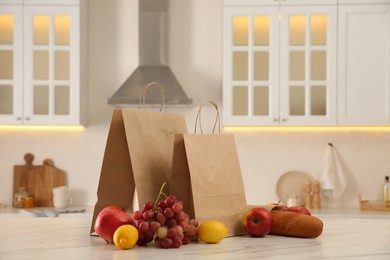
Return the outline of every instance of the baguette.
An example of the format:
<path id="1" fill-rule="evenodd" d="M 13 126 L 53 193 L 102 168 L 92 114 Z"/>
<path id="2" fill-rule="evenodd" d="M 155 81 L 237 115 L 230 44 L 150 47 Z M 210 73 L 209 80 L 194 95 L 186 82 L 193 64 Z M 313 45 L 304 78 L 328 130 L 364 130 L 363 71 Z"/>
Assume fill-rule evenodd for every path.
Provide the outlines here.
<path id="1" fill-rule="evenodd" d="M 273 217 L 273 221 L 271 230 L 269 234 L 275 235 L 295 237 L 306 238 L 315 238 L 321 235 L 323 230 L 323 222 L 316 217 L 300 213 L 281 210 L 270 210 Z"/>

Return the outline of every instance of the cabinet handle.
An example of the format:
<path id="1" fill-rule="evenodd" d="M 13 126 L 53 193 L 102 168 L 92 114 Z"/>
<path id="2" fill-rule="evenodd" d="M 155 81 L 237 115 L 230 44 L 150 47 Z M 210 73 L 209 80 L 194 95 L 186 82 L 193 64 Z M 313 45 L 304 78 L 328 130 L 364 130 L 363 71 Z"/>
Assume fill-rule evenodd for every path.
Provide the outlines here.
<path id="1" fill-rule="evenodd" d="M 28 117 L 26 117 L 25 120 L 28 121 L 31 119 Z"/>
<path id="2" fill-rule="evenodd" d="M 278 122 L 280 120 L 278 118 L 274 118 L 273 121 L 274 122 Z"/>
<path id="3" fill-rule="evenodd" d="M 23 119 L 21 117 L 17 117 L 16 120 L 19 121 Z"/>
<path id="4" fill-rule="evenodd" d="M 284 118 L 283 117 L 282 122 L 285 122 L 289 120 L 287 118 Z"/>

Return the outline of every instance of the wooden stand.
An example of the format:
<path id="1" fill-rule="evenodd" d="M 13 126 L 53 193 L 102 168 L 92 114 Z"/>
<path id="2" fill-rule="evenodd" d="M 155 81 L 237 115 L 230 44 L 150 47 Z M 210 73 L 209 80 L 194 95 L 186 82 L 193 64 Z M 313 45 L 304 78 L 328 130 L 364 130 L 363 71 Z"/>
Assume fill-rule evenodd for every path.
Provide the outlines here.
<path id="1" fill-rule="evenodd" d="M 321 207 L 320 189 L 320 182 L 317 180 L 315 180 L 313 186 L 313 208 L 316 209 L 320 209 Z"/>
<path id="2" fill-rule="evenodd" d="M 312 184 L 310 180 L 309 180 L 305 182 L 305 207 L 309 209 L 310 209 L 312 205 L 311 206 L 312 202 Z"/>
<path id="3" fill-rule="evenodd" d="M 390 212 L 390 202 L 388 201 L 376 201 L 362 200 L 360 195 L 359 194 L 359 198 L 360 208 L 361 210 L 374 211 L 379 211 Z"/>

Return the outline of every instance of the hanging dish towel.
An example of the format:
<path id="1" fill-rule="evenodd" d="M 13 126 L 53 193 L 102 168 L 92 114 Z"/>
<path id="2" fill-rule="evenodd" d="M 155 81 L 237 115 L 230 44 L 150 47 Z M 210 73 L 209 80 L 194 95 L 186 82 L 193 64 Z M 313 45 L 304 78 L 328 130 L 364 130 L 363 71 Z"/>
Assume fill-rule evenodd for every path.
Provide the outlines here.
<path id="1" fill-rule="evenodd" d="M 336 200 L 341 197 L 345 189 L 347 184 L 344 172 L 339 160 L 338 155 L 334 148 L 332 144 L 328 144 L 325 156 L 325 161 L 320 171 L 320 176 L 319 178 L 323 192 L 326 197 L 332 198 Z"/>

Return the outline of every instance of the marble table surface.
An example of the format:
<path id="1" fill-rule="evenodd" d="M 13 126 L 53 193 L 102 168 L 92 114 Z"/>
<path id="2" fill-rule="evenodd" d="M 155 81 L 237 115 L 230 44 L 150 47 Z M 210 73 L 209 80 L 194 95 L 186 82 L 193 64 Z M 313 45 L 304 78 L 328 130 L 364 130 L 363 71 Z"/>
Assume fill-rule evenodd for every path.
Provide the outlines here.
<path id="1" fill-rule="evenodd" d="M 39 259 L 92 259 L 96 260 L 107 259 L 119 260 L 124 259 L 236 259 L 384 259 L 390 259 L 390 219 L 386 217 L 369 218 L 365 217 L 343 217 L 337 216 L 329 217 L 325 215 L 321 218 L 324 223 L 324 229 L 322 235 L 315 239 L 304 239 L 269 235 L 262 238 L 254 238 L 247 236 L 229 237 L 216 244 L 207 244 L 200 242 L 193 242 L 189 245 L 185 245 L 177 249 L 161 249 L 151 245 L 147 247 L 136 247 L 130 250 L 119 250 L 113 244 L 108 244 L 100 238 L 89 235 L 91 219 L 89 214 L 73 215 L 66 217 L 14 217 L 10 215 L 0 218 L 0 259 L 4 260 Z"/>

